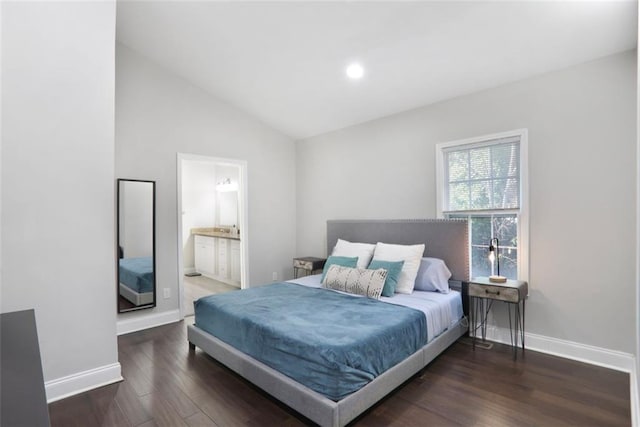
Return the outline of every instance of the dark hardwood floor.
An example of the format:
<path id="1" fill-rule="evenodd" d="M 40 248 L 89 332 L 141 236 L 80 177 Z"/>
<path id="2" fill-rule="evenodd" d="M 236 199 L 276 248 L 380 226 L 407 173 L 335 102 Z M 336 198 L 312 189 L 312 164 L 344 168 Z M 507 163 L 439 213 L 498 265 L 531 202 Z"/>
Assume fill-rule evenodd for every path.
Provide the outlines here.
<path id="1" fill-rule="evenodd" d="M 513 362 L 510 347 L 495 345 L 492 350 L 475 349 L 461 340 L 448 349 L 427 367 L 352 423 L 358 426 L 468 426 L 550 426 L 569 425 L 592 426 L 631 426 L 628 374 L 610 370 L 530 351 Z M 49 404 L 52 426 L 295 426 L 310 425 L 309 421 L 230 371 L 198 349 L 193 353 L 188 352 L 185 321 L 119 337 L 119 353 L 124 381 Z"/>
<path id="2" fill-rule="evenodd" d="M 119 310 L 126 310 L 131 309 L 136 307 L 137 306 L 120 295 L 118 295 L 118 304 Z"/>

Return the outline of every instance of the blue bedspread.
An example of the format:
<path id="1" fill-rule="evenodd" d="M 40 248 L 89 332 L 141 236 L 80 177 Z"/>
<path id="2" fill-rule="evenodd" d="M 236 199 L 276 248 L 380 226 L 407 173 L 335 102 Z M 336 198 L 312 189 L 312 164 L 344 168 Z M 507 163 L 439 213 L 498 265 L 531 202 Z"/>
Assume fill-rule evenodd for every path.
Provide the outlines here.
<path id="1" fill-rule="evenodd" d="M 154 285 L 153 264 L 152 257 L 141 257 L 137 258 L 124 258 L 119 260 L 119 282 L 139 293 L 144 293 L 153 291 Z"/>
<path id="2" fill-rule="evenodd" d="M 314 390 L 336 401 L 356 391 L 379 375 L 415 352 L 427 343 L 426 316 L 420 311 L 371 299 L 342 294 L 324 289 L 316 289 L 290 283 L 279 283 L 271 285 L 204 297 L 194 302 L 196 326 L 258 360 Z"/>

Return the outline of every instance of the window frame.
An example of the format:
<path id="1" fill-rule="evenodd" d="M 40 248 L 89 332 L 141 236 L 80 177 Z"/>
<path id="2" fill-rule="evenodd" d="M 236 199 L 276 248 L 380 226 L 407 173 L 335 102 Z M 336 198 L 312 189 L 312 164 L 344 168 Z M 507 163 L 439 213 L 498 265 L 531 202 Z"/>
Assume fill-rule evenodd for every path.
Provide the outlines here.
<path id="1" fill-rule="evenodd" d="M 518 268 L 518 279 L 528 281 L 529 275 L 529 180 L 528 157 L 528 130 L 525 128 L 464 139 L 445 142 L 436 144 L 435 148 L 436 168 L 436 209 L 438 218 L 446 218 L 443 208 L 446 204 L 447 192 L 445 188 L 446 180 L 444 175 L 445 169 L 445 151 L 451 148 L 482 144 L 491 145 L 491 141 L 515 137 L 519 138 L 520 162 L 520 205 L 519 209 L 502 209 L 458 211 L 454 214 L 485 216 L 493 214 L 502 214 L 515 213 L 518 218 L 517 232 L 518 236 L 518 254 L 517 258 Z M 469 232 L 469 255 L 471 260 L 471 236 Z M 470 276 L 472 266 L 469 262 Z"/>

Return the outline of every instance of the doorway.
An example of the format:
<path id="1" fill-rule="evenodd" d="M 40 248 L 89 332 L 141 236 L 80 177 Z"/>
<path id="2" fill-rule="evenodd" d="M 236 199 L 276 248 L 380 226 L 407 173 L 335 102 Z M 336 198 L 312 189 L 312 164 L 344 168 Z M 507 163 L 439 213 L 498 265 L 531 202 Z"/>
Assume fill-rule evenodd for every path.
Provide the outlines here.
<path id="1" fill-rule="evenodd" d="M 246 161 L 179 153 L 177 159 L 178 250 L 179 294 L 181 317 L 193 315 L 193 301 L 203 296 L 230 291 L 247 287 L 248 268 L 247 171 Z"/>

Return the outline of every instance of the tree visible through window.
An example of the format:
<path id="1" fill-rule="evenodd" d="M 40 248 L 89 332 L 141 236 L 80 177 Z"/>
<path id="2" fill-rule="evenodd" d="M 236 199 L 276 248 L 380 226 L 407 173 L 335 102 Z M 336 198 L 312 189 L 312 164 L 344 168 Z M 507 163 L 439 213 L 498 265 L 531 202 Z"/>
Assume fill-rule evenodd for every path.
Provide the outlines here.
<path id="1" fill-rule="evenodd" d="M 487 276 L 498 273 L 491 270 L 491 264 L 488 259 L 488 244 L 493 237 L 500 241 L 499 259 L 500 265 L 500 274 L 513 279 L 520 277 L 521 249 L 521 228 L 519 222 L 522 216 L 522 185 L 523 181 L 521 151 L 526 131 L 515 131 L 511 133 L 437 145 L 437 152 L 439 176 L 438 194 L 440 211 L 438 215 L 451 218 L 465 218 L 469 220 L 470 228 L 470 255 L 472 276 Z"/>
<path id="2" fill-rule="evenodd" d="M 470 250 L 472 273 L 473 276 L 487 276 L 498 273 L 491 271 L 491 264 L 488 258 L 488 244 L 491 238 L 498 238 L 500 245 L 499 262 L 500 260 L 500 274 L 506 277 L 514 279 L 518 278 L 518 241 L 517 230 L 518 216 L 513 214 L 493 215 L 448 215 L 452 218 L 465 218 L 469 220 L 470 224 L 470 232 L 471 246 Z"/>

